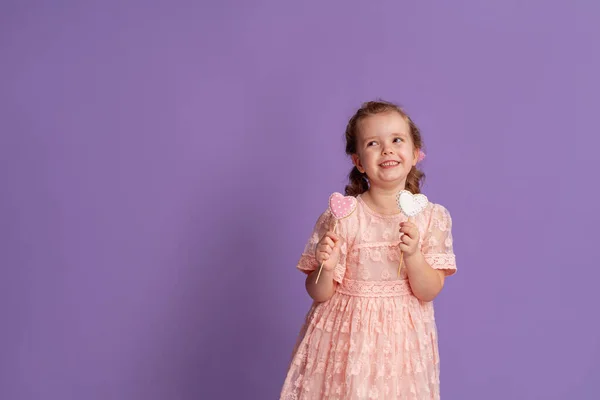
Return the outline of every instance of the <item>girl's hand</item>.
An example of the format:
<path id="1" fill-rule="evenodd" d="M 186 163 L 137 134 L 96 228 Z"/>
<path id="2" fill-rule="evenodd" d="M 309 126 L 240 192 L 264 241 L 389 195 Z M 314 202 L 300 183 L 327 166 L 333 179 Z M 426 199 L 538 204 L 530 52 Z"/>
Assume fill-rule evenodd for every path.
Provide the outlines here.
<path id="1" fill-rule="evenodd" d="M 316 259 L 320 266 L 323 262 L 323 270 L 328 271 L 333 271 L 338 262 L 340 253 L 341 239 L 331 231 L 328 231 L 321 239 L 317 245 L 315 255 Z"/>
<path id="2" fill-rule="evenodd" d="M 419 231 L 415 224 L 408 221 L 400 223 L 400 232 L 404 234 L 401 237 L 401 241 L 399 245 L 400 249 L 408 256 L 412 256 L 417 252 L 418 248 L 419 240 L 420 236 Z"/>

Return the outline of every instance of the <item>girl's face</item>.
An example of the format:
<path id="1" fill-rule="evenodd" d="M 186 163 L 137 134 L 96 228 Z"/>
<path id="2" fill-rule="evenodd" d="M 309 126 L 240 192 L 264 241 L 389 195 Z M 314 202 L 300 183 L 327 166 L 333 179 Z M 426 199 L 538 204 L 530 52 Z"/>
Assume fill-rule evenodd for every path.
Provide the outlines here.
<path id="1" fill-rule="evenodd" d="M 408 174 L 417 161 L 418 151 L 413 145 L 409 125 L 403 116 L 393 111 L 370 116 L 360 121 L 358 126 L 357 153 L 352 155 L 352 160 L 359 171 L 367 174 L 371 186 L 394 189 L 398 187 L 404 188 Z"/>

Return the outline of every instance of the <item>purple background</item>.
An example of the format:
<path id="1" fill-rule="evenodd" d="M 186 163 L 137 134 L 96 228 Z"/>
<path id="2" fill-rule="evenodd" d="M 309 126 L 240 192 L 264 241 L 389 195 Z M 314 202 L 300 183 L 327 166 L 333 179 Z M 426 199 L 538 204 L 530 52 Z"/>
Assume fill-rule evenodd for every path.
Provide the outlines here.
<path id="1" fill-rule="evenodd" d="M 532 1 L 267 1 L 141 2 L 2 2 L 0 13 L 0 317 L 0 399 L 38 399 L 274 399 L 278 396 L 292 348 L 310 300 L 295 264 L 312 227 L 332 191 L 342 191 L 350 165 L 342 150 L 345 122 L 362 101 L 379 97 L 402 103 L 421 127 L 427 148 L 425 193 L 452 212 L 459 270 L 436 301 L 442 359 L 442 399 L 597 399 L 600 354 L 598 226 L 598 106 L 600 102 L 598 1 Z"/>

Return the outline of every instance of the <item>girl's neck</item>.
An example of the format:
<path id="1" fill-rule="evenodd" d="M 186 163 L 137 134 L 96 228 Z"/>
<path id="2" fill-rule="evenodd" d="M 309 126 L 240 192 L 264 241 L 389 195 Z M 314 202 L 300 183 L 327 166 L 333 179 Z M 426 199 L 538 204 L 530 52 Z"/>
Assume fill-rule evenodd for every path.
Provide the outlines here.
<path id="1" fill-rule="evenodd" d="M 395 190 L 391 189 L 384 189 L 371 187 L 368 191 L 362 194 L 362 197 L 369 207 L 381 214 L 385 214 L 390 215 L 399 213 L 396 197 L 401 188 Z"/>

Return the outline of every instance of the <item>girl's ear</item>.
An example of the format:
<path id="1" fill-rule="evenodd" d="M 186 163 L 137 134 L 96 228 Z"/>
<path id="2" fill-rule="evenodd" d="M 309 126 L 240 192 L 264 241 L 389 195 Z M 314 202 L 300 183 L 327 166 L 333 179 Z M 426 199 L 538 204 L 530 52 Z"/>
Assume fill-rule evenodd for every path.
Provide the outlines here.
<path id="1" fill-rule="evenodd" d="M 364 173 L 365 173 L 365 169 L 363 167 L 359 157 L 358 154 L 352 154 L 351 158 L 352 158 L 353 163 L 359 171 L 359 172 Z"/>
<path id="2" fill-rule="evenodd" d="M 415 148 L 415 150 L 413 152 L 413 159 L 412 166 L 414 167 L 419 162 L 420 150 L 421 149 Z"/>

